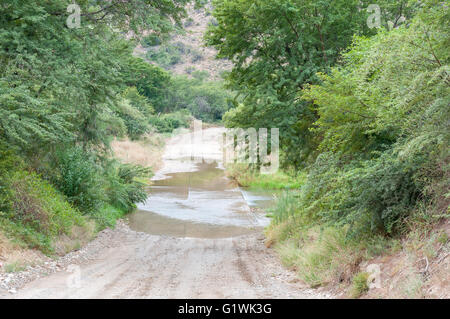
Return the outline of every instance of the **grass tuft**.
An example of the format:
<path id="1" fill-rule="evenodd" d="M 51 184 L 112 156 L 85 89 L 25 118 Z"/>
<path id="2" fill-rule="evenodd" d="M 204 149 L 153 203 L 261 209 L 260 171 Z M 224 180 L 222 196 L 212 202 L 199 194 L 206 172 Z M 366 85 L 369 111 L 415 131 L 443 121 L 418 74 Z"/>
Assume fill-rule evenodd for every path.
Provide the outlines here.
<path id="1" fill-rule="evenodd" d="M 369 287 L 367 282 L 370 275 L 366 272 L 361 272 L 356 274 L 353 278 L 352 283 L 351 294 L 350 294 L 352 298 L 358 298 L 362 296 L 363 294 L 369 290 Z"/>

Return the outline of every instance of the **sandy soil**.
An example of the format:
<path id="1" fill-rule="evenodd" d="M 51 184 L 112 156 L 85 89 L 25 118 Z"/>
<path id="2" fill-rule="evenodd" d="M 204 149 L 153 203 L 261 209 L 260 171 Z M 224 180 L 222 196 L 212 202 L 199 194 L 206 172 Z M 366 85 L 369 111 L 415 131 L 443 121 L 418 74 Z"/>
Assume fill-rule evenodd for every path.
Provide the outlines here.
<path id="1" fill-rule="evenodd" d="M 107 230 L 101 234 L 81 251 L 82 258 L 72 258 L 61 266 L 61 270 L 28 283 L 13 293 L 0 293 L 2 298 L 327 298 L 331 296 L 307 288 L 298 281 L 294 273 L 283 268 L 272 250 L 265 247 L 263 233 L 218 239 L 194 238 L 179 238 L 167 236 L 158 236 L 132 231 L 124 222 L 120 222 L 116 230 Z M 201 144 L 191 133 L 176 137 L 169 141 L 164 158 L 164 166 L 157 178 L 170 172 L 191 169 L 189 165 L 183 166 L 182 161 L 177 163 L 177 159 L 185 158 L 185 151 L 195 150 L 195 154 L 218 159 L 219 136 L 223 130 L 214 128 L 204 131 Z"/>

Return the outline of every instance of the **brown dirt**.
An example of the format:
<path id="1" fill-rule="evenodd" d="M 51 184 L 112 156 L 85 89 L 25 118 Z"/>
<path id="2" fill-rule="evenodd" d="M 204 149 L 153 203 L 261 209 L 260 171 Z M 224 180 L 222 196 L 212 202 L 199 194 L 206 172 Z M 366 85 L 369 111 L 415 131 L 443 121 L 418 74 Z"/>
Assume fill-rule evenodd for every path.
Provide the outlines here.
<path id="1" fill-rule="evenodd" d="M 380 266 L 381 270 L 381 279 L 382 287 L 370 290 L 363 298 L 419 298 L 450 299 L 450 241 L 443 243 L 436 239 L 429 238 L 422 238 L 415 244 L 410 238 L 403 243 L 403 249 L 395 254 L 382 256 L 361 265 L 361 272 L 365 269 L 368 264 L 376 264 Z M 450 221 L 447 220 L 433 230 L 431 234 L 442 234 L 444 231 L 450 239 Z"/>
<path id="2" fill-rule="evenodd" d="M 307 288 L 296 280 L 295 273 L 283 268 L 272 250 L 265 247 L 263 233 L 235 237 L 214 239 L 206 238 L 181 238 L 151 235 L 133 231 L 124 223 L 120 222 L 115 230 L 104 230 L 97 238 L 77 252 L 71 253 L 50 264 L 49 268 L 37 272 L 36 276 L 29 275 L 21 277 L 21 272 L 4 278 L 13 284 L 9 293 L 0 289 L 0 297 L 7 298 L 329 298 L 329 295 Z M 221 130 L 212 128 L 203 132 L 208 143 L 198 144 L 196 139 L 190 133 L 172 138 L 167 144 L 164 160 L 166 164 L 160 173 L 164 173 L 181 167 L 170 165 L 177 158 L 183 158 L 182 151 L 193 148 L 209 158 L 220 157 L 217 153 L 218 144 Z M 189 140 L 194 144 L 188 145 Z"/>
<path id="3" fill-rule="evenodd" d="M 102 248 L 95 257 L 83 263 L 76 263 L 80 268 L 80 287 L 67 286 L 72 274 L 67 269 L 29 283 L 15 295 L 3 294 L 3 297 L 26 298 L 315 298 L 328 296 L 306 288 L 294 280 L 296 276 L 281 267 L 277 259 L 270 250 L 265 249 L 262 236 L 249 236 L 225 239 L 191 239 L 154 236 L 133 232 L 123 225 L 106 237 L 90 243 L 91 249 L 99 244 Z M 104 239 L 108 239 L 108 247 L 104 246 Z"/>
<path id="4" fill-rule="evenodd" d="M 4 273 L 8 266 L 9 265 L 17 265 L 17 267 L 24 267 L 28 265 L 32 265 L 43 261 L 48 259 L 45 255 L 38 251 L 29 249 L 23 248 L 16 244 L 13 244 L 7 237 L 0 233 L 0 273 Z"/>

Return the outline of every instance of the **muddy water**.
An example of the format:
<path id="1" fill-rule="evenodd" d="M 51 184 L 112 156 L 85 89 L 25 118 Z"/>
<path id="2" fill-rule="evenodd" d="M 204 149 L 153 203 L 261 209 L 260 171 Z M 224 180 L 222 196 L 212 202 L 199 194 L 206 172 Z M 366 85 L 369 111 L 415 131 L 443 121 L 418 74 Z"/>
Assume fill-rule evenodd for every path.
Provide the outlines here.
<path id="1" fill-rule="evenodd" d="M 227 238 L 261 231 L 269 223 L 269 219 L 260 210 L 250 209 L 255 207 L 268 208 L 273 199 L 268 192 L 254 192 L 237 187 L 234 183 L 225 176 L 224 171 L 217 162 L 195 164 L 195 168 L 188 172 L 181 172 L 166 174 L 163 179 L 155 180 L 151 188 L 149 197 L 146 202 L 138 205 L 138 211 L 129 217 L 130 227 L 134 230 L 155 235 L 165 235 L 177 237 L 210 238 Z"/>

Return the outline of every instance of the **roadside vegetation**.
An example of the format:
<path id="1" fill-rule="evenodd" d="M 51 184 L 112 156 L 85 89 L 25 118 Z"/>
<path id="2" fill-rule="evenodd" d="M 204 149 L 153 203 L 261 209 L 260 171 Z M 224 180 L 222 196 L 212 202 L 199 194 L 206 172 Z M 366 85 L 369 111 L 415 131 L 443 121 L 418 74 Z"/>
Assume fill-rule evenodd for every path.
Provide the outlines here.
<path id="1" fill-rule="evenodd" d="M 157 6 L 149 1 L 133 1 L 117 4 L 121 10 L 105 9 L 100 11 L 100 4 L 84 2 L 79 3 L 84 14 L 80 27 L 71 29 L 66 26 L 66 8 L 72 2 L 65 0 L 44 2 L 38 1 L 10 1 L 0 8 L 0 231 L 21 246 L 40 250 L 49 255 L 63 253 L 89 240 L 98 231 L 106 227 L 114 227 L 116 220 L 135 209 L 137 203 L 147 199 L 146 189 L 153 171 L 158 168 L 165 138 L 178 129 L 189 128 L 194 117 L 212 123 L 221 121 L 222 116 L 230 107 L 231 94 L 224 87 L 222 82 L 210 82 L 208 72 L 193 69 L 185 76 L 178 76 L 165 69 L 178 58 L 203 59 L 197 51 L 180 43 L 170 44 L 171 35 L 182 32 L 180 25 L 186 15 L 186 0 L 169 1 Z M 134 56 L 133 51 L 138 42 L 150 49 L 145 59 Z M 148 34 L 145 38 L 123 36 L 131 31 L 134 35 Z M 60 249 L 63 242 L 66 248 Z"/>
<path id="2" fill-rule="evenodd" d="M 364 263 L 383 254 L 411 253 L 413 266 L 434 261 L 436 269 L 450 247 L 447 239 L 439 243 L 436 238 L 448 238 L 449 202 L 449 113 L 450 109 L 449 72 L 449 14 L 447 4 L 438 0 L 416 1 L 379 1 L 382 13 L 380 28 L 369 29 L 367 23 L 368 13 L 364 9 L 371 3 L 364 1 L 280 1 L 260 0 L 252 2 L 236 1 L 215 1 L 214 15 L 218 22 L 218 26 L 211 26 L 206 36 L 208 43 L 218 49 L 219 57 L 234 60 L 234 67 L 227 79 L 229 86 L 245 98 L 223 116 L 227 127 L 280 128 L 283 172 L 270 176 L 263 176 L 245 166 L 230 166 L 229 172 L 241 185 L 281 189 L 290 188 L 279 197 L 267 235 L 268 245 L 274 244 L 285 264 L 296 270 L 303 281 L 314 287 L 327 284 L 348 285 L 349 296 L 358 297 L 366 292 Z M 429 243 L 435 257 L 427 257 L 424 241 Z M 404 23 L 394 24 L 402 16 L 406 18 Z M 419 280 L 423 287 L 427 277 L 422 276 Z"/>
<path id="3" fill-rule="evenodd" d="M 168 36 L 185 15 L 186 0 L 175 0 L 156 6 L 150 1 L 132 1 L 118 4 L 120 9 L 106 8 L 100 9 L 100 4 L 84 1 L 78 2 L 84 14 L 79 28 L 67 28 L 67 7 L 72 1 L 59 0 L 54 1 L 7 1 L 0 8 L 0 231 L 16 244 L 26 248 L 35 248 L 49 255 L 64 253 L 78 248 L 105 227 L 113 227 L 117 219 L 134 210 L 136 204 L 147 198 L 146 187 L 157 159 L 143 160 L 140 165 L 128 160 L 124 154 L 115 155 L 111 146 L 122 141 L 147 145 L 156 150 L 164 145 L 159 133 L 168 133 L 177 128 L 190 126 L 191 110 L 184 106 L 172 106 L 169 97 L 175 81 L 169 72 L 132 55 L 138 39 L 125 39 L 124 34 L 131 31 L 142 35 L 144 31 L 155 30 L 162 36 Z"/>
<path id="4" fill-rule="evenodd" d="M 164 83 L 165 91 L 165 98 L 163 101 L 164 109 L 157 108 L 158 112 L 170 113 L 161 117 L 157 115 L 152 117 L 152 124 L 156 126 L 161 132 L 166 132 L 170 130 L 173 122 L 180 126 L 187 126 L 187 121 L 180 116 L 189 114 L 198 119 L 208 123 L 216 123 L 221 122 L 224 113 L 232 107 L 232 92 L 225 88 L 224 80 L 217 81 L 210 80 L 210 73 L 206 70 L 197 70 L 195 66 L 197 62 L 203 59 L 202 54 L 196 50 L 181 42 L 170 42 L 170 38 L 160 37 L 153 34 L 144 38 L 142 44 L 147 51 L 146 57 L 148 61 L 167 70 L 167 75 L 170 75 Z M 186 60 L 190 61 L 190 67 L 186 68 L 184 75 L 171 75 L 170 67 L 182 62 L 186 64 Z"/>
<path id="5" fill-rule="evenodd" d="M 287 190 L 292 189 L 298 189 L 303 183 L 306 176 L 303 174 L 298 174 L 292 171 L 287 172 L 283 171 L 279 171 L 274 174 L 261 174 L 255 169 L 249 165 L 236 163 L 228 165 L 226 170 L 227 176 L 237 181 L 240 186 L 247 187 L 254 190 L 260 189 L 279 190 L 283 189 Z"/>

